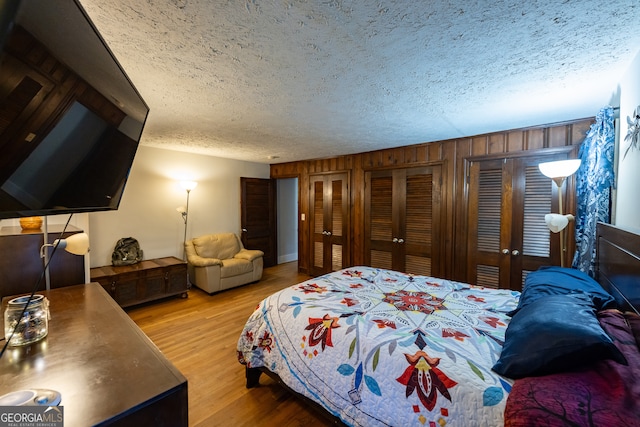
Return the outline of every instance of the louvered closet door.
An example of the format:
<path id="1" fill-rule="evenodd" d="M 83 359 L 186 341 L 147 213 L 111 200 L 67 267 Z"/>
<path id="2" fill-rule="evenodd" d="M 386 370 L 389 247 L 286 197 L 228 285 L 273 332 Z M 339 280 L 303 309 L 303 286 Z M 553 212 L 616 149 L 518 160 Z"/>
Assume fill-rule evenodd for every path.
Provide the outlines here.
<path id="1" fill-rule="evenodd" d="M 510 281 L 512 288 L 520 290 L 526 275 L 544 265 L 554 265 L 559 258 L 558 235 L 550 233 L 544 218 L 547 213 L 558 212 L 557 195 L 557 189 L 554 183 L 540 172 L 538 164 L 543 161 L 566 159 L 567 155 L 543 159 L 530 157 L 522 158 L 515 162 L 515 180 L 513 196 L 514 205 L 521 207 L 514 219 L 512 238 L 512 246 L 520 249 L 520 256 L 512 256 L 512 266 Z"/>
<path id="2" fill-rule="evenodd" d="M 440 167 L 426 167 L 366 172 L 367 191 L 365 196 L 366 262 L 373 267 L 389 269 L 417 274 L 430 275 L 436 274 L 432 268 L 432 247 L 439 229 L 440 181 Z"/>
<path id="3" fill-rule="evenodd" d="M 511 197 L 512 163 L 507 163 L 501 160 L 475 162 L 471 162 L 468 177 L 469 198 L 468 207 L 469 216 L 468 221 L 468 264 L 469 283 L 492 287 L 508 287 L 511 257 L 500 254 L 507 240 L 510 246 L 512 202 Z M 510 209 L 503 209 L 504 205 Z"/>
<path id="4" fill-rule="evenodd" d="M 470 161 L 468 179 L 468 261 L 467 270 L 469 283 L 490 287 L 520 290 L 528 272 L 536 270 L 541 266 L 553 264 L 552 260 L 558 258 L 558 245 L 550 243 L 550 233 L 544 221 L 544 215 L 557 209 L 557 194 L 552 181 L 540 173 L 538 164 L 543 161 L 558 160 L 558 155 L 545 157 L 541 156 L 509 159 Z"/>
<path id="5" fill-rule="evenodd" d="M 348 266 L 348 230 L 349 208 L 348 174 L 318 175 L 310 177 L 311 194 L 311 225 L 312 237 L 311 241 L 312 267 L 312 275 L 319 275 L 338 270 Z"/>
<path id="6" fill-rule="evenodd" d="M 367 247 L 366 261 L 369 266 L 387 269 L 393 269 L 393 252 L 395 245 L 392 241 L 397 231 L 394 227 L 393 215 L 394 199 L 393 185 L 394 181 L 391 170 L 382 172 L 368 172 L 366 180 L 367 187 L 365 209 L 367 235 L 366 239 Z"/>
<path id="7" fill-rule="evenodd" d="M 407 273 L 427 275 L 438 275 L 439 271 L 434 271 L 432 264 L 434 256 L 432 252 L 433 242 L 438 240 L 436 236 L 440 229 L 434 225 L 439 224 L 440 205 L 439 200 L 440 167 L 421 169 L 406 169 L 403 188 L 405 193 L 404 203 L 400 205 L 401 230 L 399 235 L 404 236 L 404 243 L 400 244 L 402 264 L 398 265 Z"/>

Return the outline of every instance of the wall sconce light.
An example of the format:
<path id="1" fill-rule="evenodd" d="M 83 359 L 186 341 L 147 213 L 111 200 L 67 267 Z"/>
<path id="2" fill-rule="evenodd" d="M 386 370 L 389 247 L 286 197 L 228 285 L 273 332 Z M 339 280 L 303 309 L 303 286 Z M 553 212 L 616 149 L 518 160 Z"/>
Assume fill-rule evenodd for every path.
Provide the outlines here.
<path id="1" fill-rule="evenodd" d="M 197 186 L 197 182 L 193 181 L 181 181 L 180 185 L 187 193 L 186 207 L 181 206 L 176 209 L 181 215 L 183 219 L 184 223 L 183 253 L 183 260 L 187 261 L 186 260 L 186 251 L 184 247 L 186 243 L 187 237 L 188 217 L 189 207 L 189 200 L 190 192 Z"/>
<path id="2" fill-rule="evenodd" d="M 560 233 L 561 253 L 560 261 L 563 268 L 564 266 L 564 254 L 566 250 L 566 243 L 564 234 L 564 230 L 567 226 L 569 222 L 575 220 L 574 216 L 570 214 L 563 215 L 562 187 L 568 177 L 575 173 L 578 169 L 581 163 L 581 159 L 573 159 L 569 160 L 555 161 L 541 163 L 538 165 L 541 173 L 547 177 L 552 179 L 558 188 L 558 204 L 559 214 L 552 213 L 545 215 L 545 222 L 550 231 L 554 233 Z"/>

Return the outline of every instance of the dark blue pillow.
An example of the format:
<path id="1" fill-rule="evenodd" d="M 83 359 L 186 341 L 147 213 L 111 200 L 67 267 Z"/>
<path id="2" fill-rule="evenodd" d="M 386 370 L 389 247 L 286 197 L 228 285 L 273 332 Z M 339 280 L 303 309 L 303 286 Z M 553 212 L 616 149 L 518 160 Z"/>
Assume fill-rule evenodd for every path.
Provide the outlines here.
<path id="1" fill-rule="evenodd" d="M 611 359 L 625 365 L 628 363 L 623 355 L 600 325 L 596 316 L 596 310 L 590 298 L 585 294 L 569 294 L 544 296 L 526 305 L 515 314 L 508 325 L 505 335 L 505 342 L 499 359 L 492 369 L 499 374 L 514 379 L 525 377 L 544 375 L 571 370 L 604 359 Z"/>
<path id="2" fill-rule="evenodd" d="M 577 293 L 586 293 L 592 300 L 596 310 L 600 310 L 613 308 L 617 308 L 616 302 L 613 296 L 604 289 L 592 278 L 588 274 L 576 269 L 551 266 L 549 267 L 542 267 L 536 271 L 530 272 L 526 277 L 522 292 L 516 309 L 506 314 L 513 316 L 519 309 L 541 297 L 552 295 L 563 295 Z"/>

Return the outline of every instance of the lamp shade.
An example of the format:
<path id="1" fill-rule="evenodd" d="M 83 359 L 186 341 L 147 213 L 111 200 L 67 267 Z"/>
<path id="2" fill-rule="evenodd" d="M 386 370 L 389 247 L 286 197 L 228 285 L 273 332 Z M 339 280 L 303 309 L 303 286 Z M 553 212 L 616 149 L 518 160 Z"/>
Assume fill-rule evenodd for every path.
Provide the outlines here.
<path id="1" fill-rule="evenodd" d="M 549 178 L 565 178 L 571 175 L 576 172 L 579 167 L 581 163 L 581 159 L 572 159 L 570 160 L 565 160 L 548 162 L 540 163 L 538 166 L 542 174 Z"/>
<path id="2" fill-rule="evenodd" d="M 188 192 L 192 190 L 196 187 L 198 183 L 194 181 L 180 181 L 180 186 Z"/>
<path id="3" fill-rule="evenodd" d="M 570 214 L 565 215 L 557 214 L 545 214 L 545 222 L 550 231 L 554 233 L 557 233 L 566 228 L 569 222 L 570 221 L 574 220 L 574 216 Z"/>
<path id="4" fill-rule="evenodd" d="M 53 245 L 66 250 L 68 252 L 77 255 L 86 255 L 89 251 L 89 236 L 85 233 L 78 233 L 70 236 L 65 239 L 56 239 L 53 243 Z"/>

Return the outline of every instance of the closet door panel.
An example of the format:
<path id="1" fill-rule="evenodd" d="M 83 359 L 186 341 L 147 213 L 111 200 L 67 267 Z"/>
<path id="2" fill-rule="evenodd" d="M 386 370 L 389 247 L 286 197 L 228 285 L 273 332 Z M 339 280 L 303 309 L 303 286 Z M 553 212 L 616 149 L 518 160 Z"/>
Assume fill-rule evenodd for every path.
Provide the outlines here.
<path id="1" fill-rule="evenodd" d="M 393 188 L 393 175 L 388 171 L 382 172 L 371 172 L 367 174 L 366 213 L 366 227 L 368 234 L 365 245 L 367 256 L 368 265 L 376 268 L 393 269 L 393 245 L 392 241 L 394 232 L 393 227 L 393 199 L 394 195 Z"/>
<path id="2" fill-rule="evenodd" d="M 518 175 L 524 178 L 524 191 L 521 185 L 519 193 L 523 195 L 523 199 L 518 201 L 522 208 L 522 214 L 519 218 L 519 222 L 514 230 L 513 236 L 514 246 L 522 248 L 520 257 L 515 260 L 516 264 L 510 282 L 523 284 L 528 272 L 534 271 L 544 265 L 552 265 L 559 256 L 559 246 L 554 244 L 557 240 L 558 236 L 549 232 L 545 222 L 545 214 L 557 211 L 557 203 L 552 202 L 557 199 L 557 192 L 552 181 L 541 173 L 538 167 L 540 160 L 532 158 L 522 158 L 518 165 L 520 169 Z M 516 232 L 520 228 L 521 232 Z"/>
<path id="3" fill-rule="evenodd" d="M 365 207 L 366 211 L 365 222 L 365 260 L 371 267 L 390 269 L 414 274 L 433 275 L 432 266 L 432 252 L 433 242 L 437 240 L 438 226 L 440 218 L 440 167 L 419 167 L 366 172 L 366 180 Z"/>
<path id="4" fill-rule="evenodd" d="M 348 176 L 347 172 L 328 175 L 318 175 L 310 177 L 310 189 L 311 221 L 310 228 L 312 232 L 311 245 L 311 275 L 319 275 L 345 268 L 349 263 L 349 252 L 348 248 L 349 236 L 349 197 Z"/>
<path id="5" fill-rule="evenodd" d="M 312 258 L 311 260 L 312 272 L 321 272 L 324 268 L 324 196 L 324 180 L 320 177 L 312 177 L 311 180 L 311 225 L 312 235 L 311 242 L 312 246 L 311 250 Z"/>
<path id="6" fill-rule="evenodd" d="M 559 246 L 546 226 L 544 218 L 546 214 L 557 210 L 557 192 L 552 181 L 539 171 L 538 164 L 545 161 L 565 159 L 568 155 L 555 153 L 502 159 L 477 160 L 469 162 L 467 211 L 468 215 L 467 282 L 488 287 L 520 290 L 528 272 L 537 270 L 541 265 L 554 265 L 554 260 L 559 259 Z"/>
<path id="7" fill-rule="evenodd" d="M 329 224 L 327 236 L 324 238 L 329 241 L 325 245 L 329 252 L 326 258 L 330 260 L 330 271 L 336 271 L 348 266 L 347 253 L 343 250 L 347 244 L 348 228 L 348 219 L 349 207 L 347 174 L 338 174 L 329 176 L 331 192 L 327 205 L 330 209 L 329 215 L 326 219 L 326 223 Z"/>
<path id="8" fill-rule="evenodd" d="M 435 182 L 439 181 L 432 168 L 408 169 L 404 178 L 405 190 L 404 217 L 402 223 L 404 227 L 400 234 L 404 237 L 404 241 L 401 245 L 404 250 L 404 271 L 408 273 L 426 275 L 432 275 L 431 266 L 432 251 L 434 207 L 434 174 L 436 177 Z"/>
<path id="9" fill-rule="evenodd" d="M 505 162 L 501 160 L 471 162 L 468 178 L 469 188 L 468 222 L 469 226 L 468 247 L 468 263 L 469 283 L 494 288 L 500 287 L 501 281 L 509 281 L 510 258 L 502 256 L 504 251 L 511 251 L 509 246 L 511 229 L 511 173 Z"/>

